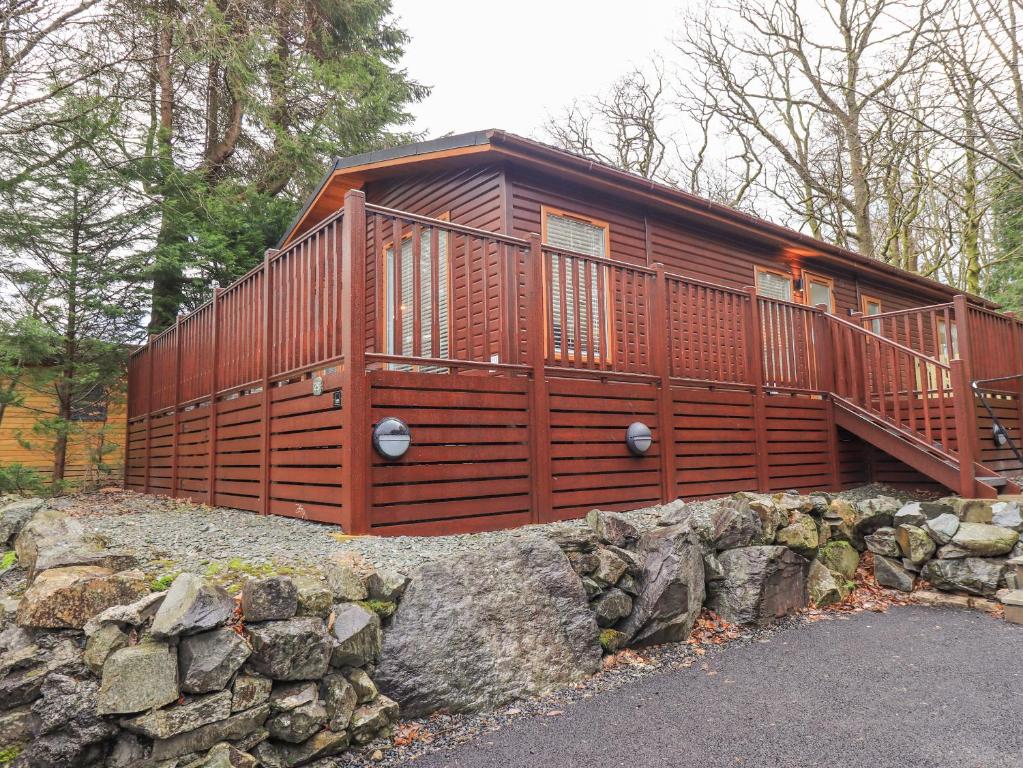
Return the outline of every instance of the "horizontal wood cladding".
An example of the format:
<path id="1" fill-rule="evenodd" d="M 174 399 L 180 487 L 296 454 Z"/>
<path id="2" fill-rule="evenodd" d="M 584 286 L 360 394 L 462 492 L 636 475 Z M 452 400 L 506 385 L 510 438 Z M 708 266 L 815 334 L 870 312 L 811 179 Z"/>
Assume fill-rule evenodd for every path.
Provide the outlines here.
<path id="1" fill-rule="evenodd" d="M 377 370 L 369 374 L 372 423 L 387 416 L 402 418 L 410 427 L 413 445 L 401 460 L 385 461 L 374 452 L 371 456 L 371 532 L 378 534 L 426 535 L 487 530 L 521 525 L 530 522 L 531 496 L 528 433 L 528 379 L 479 375 L 439 375 Z"/>

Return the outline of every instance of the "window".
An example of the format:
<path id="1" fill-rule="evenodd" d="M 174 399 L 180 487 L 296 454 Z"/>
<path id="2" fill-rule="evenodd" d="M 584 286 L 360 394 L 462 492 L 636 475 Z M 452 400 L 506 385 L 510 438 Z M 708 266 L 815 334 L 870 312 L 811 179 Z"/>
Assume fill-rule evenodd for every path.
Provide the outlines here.
<path id="1" fill-rule="evenodd" d="M 861 311 L 864 316 L 870 316 L 882 314 L 883 310 L 881 301 L 874 297 L 866 295 L 861 295 Z M 870 329 L 873 333 L 881 335 L 881 320 L 875 320 L 870 322 Z"/>
<path id="2" fill-rule="evenodd" d="M 549 284 L 551 288 L 552 330 L 555 357 L 567 357 L 578 359 L 600 359 L 601 335 L 611 338 L 608 329 L 612 327 L 610 293 L 610 275 L 606 267 L 566 255 L 551 253 Z M 607 258 L 610 227 L 607 223 L 544 207 L 542 211 L 543 242 L 552 250 L 562 249 L 599 258 Z M 566 327 L 562 330 L 562 305 L 563 301 Z M 580 339 L 575 338 L 577 325 Z M 601 330 L 601 317 L 605 326 Z"/>
<path id="3" fill-rule="evenodd" d="M 434 318 L 432 238 L 430 228 L 424 228 L 420 236 L 419 261 L 416 265 L 411 232 L 402 238 L 396 263 L 394 243 L 386 243 L 384 250 L 384 337 L 386 354 L 408 356 L 433 357 L 433 322 Z M 439 358 L 448 358 L 450 345 L 450 270 L 447 232 L 440 229 L 437 233 L 438 256 L 437 261 L 437 299 L 436 304 L 438 333 L 437 345 Z M 415 286 L 417 269 L 419 280 L 419 298 L 420 348 L 417 356 L 415 346 Z M 401 321 L 400 344 L 396 336 L 396 321 L 399 316 Z M 438 217 L 448 221 L 448 214 Z"/>
<path id="4" fill-rule="evenodd" d="M 825 305 L 832 314 L 835 310 L 834 299 L 834 281 L 830 278 L 814 274 L 804 271 L 803 276 L 805 284 L 805 303 L 810 306 L 815 307 L 819 305 Z"/>
<path id="5" fill-rule="evenodd" d="M 958 339 L 957 326 L 953 321 L 950 325 L 950 334 L 944 318 L 938 317 L 936 320 L 937 348 L 938 358 L 942 363 L 948 364 L 951 359 L 958 357 Z"/>
<path id="6" fill-rule="evenodd" d="M 763 267 L 755 266 L 757 291 L 759 295 L 769 298 L 791 302 L 793 298 L 793 283 L 792 276 L 784 272 L 773 270 Z"/>

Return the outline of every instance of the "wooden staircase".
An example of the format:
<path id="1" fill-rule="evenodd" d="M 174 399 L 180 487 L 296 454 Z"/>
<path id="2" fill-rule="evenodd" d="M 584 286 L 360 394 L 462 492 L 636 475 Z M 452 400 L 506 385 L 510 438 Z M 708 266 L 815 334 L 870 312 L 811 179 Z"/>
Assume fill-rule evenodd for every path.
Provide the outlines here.
<path id="1" fill-rule="evenodd" d="M 1020 486 L 977 461 L 976 409 L 972 385 L 962 361 L 958 359 L 946 364 L 911 348 L 834 315 L 827 315 L 827 328 L 834 381 L 830 385 L 837 425 L 964 497 L 995 498 L 1004 493 L 1020 493 Z"/>

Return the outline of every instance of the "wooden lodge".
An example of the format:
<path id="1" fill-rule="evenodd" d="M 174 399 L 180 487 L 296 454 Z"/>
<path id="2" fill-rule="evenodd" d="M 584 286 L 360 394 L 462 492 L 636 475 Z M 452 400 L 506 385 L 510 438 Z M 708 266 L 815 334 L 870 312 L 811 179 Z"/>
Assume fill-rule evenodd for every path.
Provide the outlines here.
<path id="1" fill-rule="evenodd" d="M 634 508 L 669 499 L 719 496 L 740 490 L 837 489 L 871 481 L 916 487 L 931 485 L 985 498 L 1020 489 L 1001 475 L 1019 469 L 1023 326 L 984 300 L 685 193 L 504 132 L 492 129 L 338 160 L 282 241 L 258 267 L 134 354 L 129 369 L 127 487 L 231 507 L 335 523 L 356 534 L 436 534 L 482 530 L 582 516 L 591 508 Z M 401 441 L 403 424 L 411 441 L 403 455 L 386 458 L 384 425 Z"/>

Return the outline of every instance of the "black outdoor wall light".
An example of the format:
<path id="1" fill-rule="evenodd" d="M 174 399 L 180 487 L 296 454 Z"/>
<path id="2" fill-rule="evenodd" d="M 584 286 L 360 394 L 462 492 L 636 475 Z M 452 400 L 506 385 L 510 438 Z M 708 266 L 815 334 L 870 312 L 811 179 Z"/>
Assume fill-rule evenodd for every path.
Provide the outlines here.
<path id="1" fill-rule="evenodd" d="M 633 422 L 627 427 L 626 436 L 626 442 L 627 446 L 632 453 L 637 456 L 641 456 L 645 455 L 652 445 L 652 434 L 650 428 L 645 424 L 641 422 Z"/>
<path id="2" fill-rule="evenodd" d="M 372 433 L 372 441 L 374 449 L 384 458 L 390 460 L 395 460 L 403 456 L 408 450 L 411 444 L 411 436 L 409 426 L 402 420 L 395 417 L 385 417 L 374 425 Z"/>
<path id="3" fill-rule="evenodd" d="M 997 447 L 1005 447 L 1008 443 L 1008 436 L 1005 430 L 1001 425 L 995 424 L 992 428 L 994 442 Z"/>

